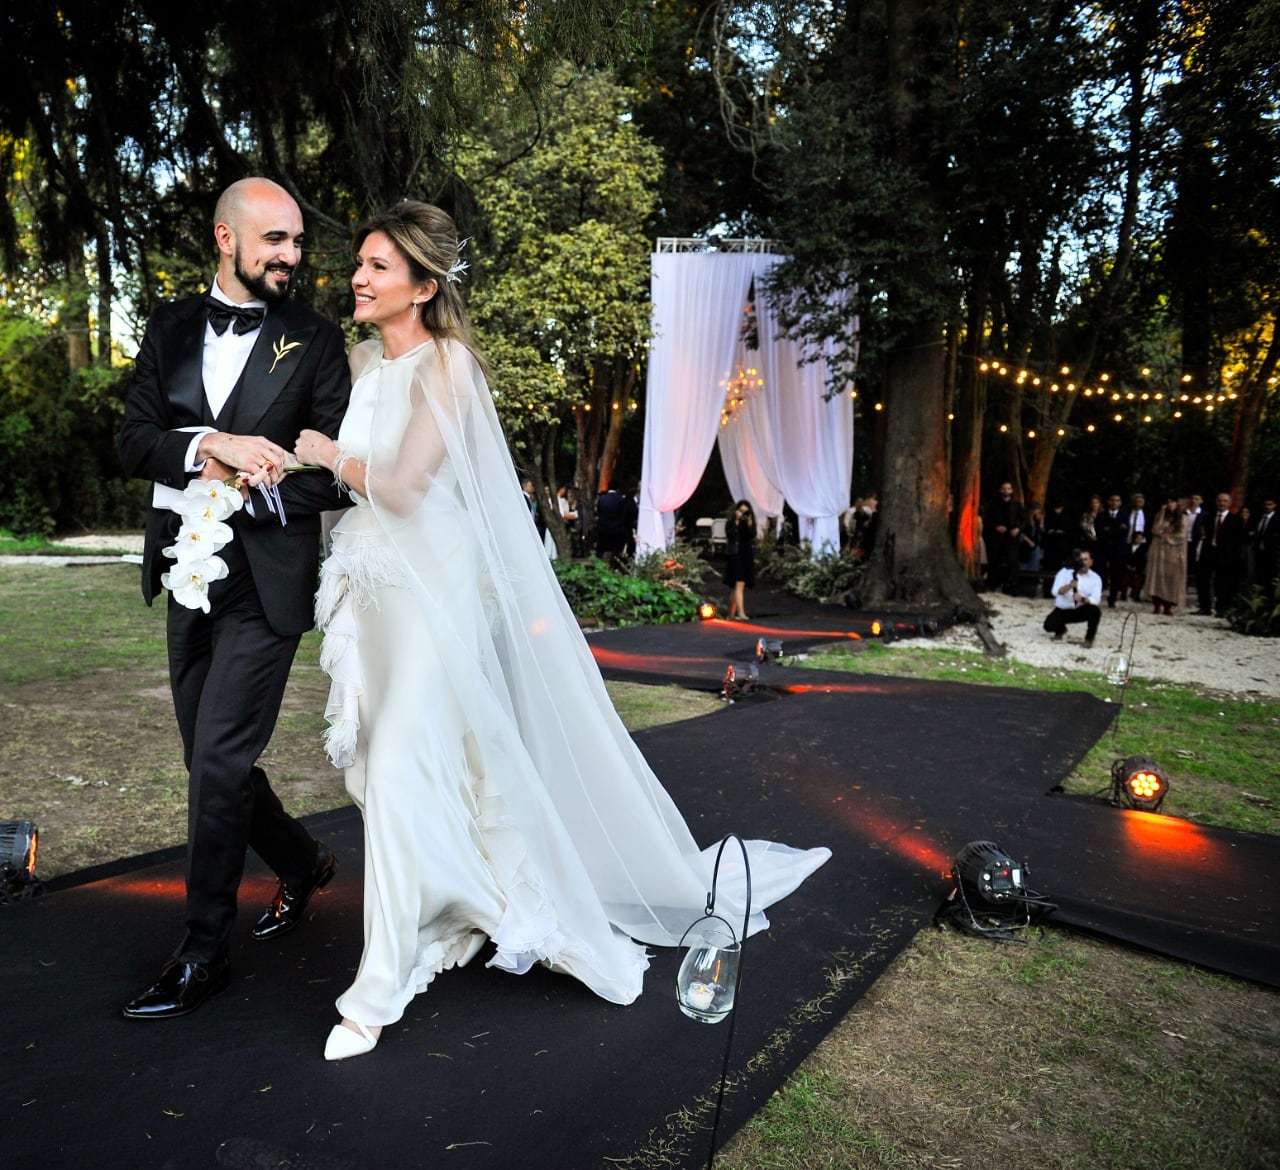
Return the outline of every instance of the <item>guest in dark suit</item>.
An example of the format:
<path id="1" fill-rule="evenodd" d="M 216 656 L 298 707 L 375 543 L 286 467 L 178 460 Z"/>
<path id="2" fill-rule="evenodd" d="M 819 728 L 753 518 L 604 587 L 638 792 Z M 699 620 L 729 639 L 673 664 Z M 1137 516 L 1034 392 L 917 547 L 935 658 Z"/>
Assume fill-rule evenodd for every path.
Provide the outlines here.
<path id="1" fill-rule="evenodd" d="M 1142 587 L 1146 574 L 1149 545 L 1148 518 L 1145 508 L 1145 496 L 1141 493 L 1134 493 L 1131 498 L 1128 514 L 1127 541 L 1128 549 L 1125 567 L 1125 579 L 1122 586 L 1121 598 L 1142 601 Z"/>
<path id="2" fill-rule="evenodd" d="M 193 478 L 244 481 L 245 507 L 228 521 L 234 534 L 220 553 L 229 574 L 207 587 L 208 613 L 169 597 L 167 619 L 170 681 L 190 781 L 185 934 L 156 983 L 124 1007 L 129 1019 L 167 1018 L 188 1013 L 229 984 L 229 943 L 247 847 L 251 846 L 280 878 L 276 896 L 252 929 L 255 939 L 279 936 L 296 926 L 311 895 L 331 879 L 337 862 L 283 807 L 256 761 L 270 740 L 296 648 L 310 626 L 320 550 L 320 513 L 343 503 L 329 476 L 316 471 L 284 475 L 290 451 L 303 427 L 335 436 L 351 391 L 342 334 L 334 324 L 286 299 L 301 255 L 303 220 L 294 199 L 269 180 L 251 177 L 232 185 L 220 198 L 213 218 L 219 270 L 209 296 L 191 297 L 156 309 L 141 344 L 119 438 L 120 455 L 126 472 L 155 482 L 145 541 L 142 592 L 148 605 L 161 589 L 161 571 L 172 566 L 161 550 L 172 543 L 180 521 L 168 505 Z M 274 512 L 254 487 L 276 488 L 281 508 Z"/>
<path id="3" fill-rule="evenodd" d="M 1255 568 L 1257 583 L 1269 599 L 1275 599 L 1280 581 L 1280 521 L 1276 514 L 1276 499 L 1270 498 L 1264 500 L 1254 531 Z"/>
<path id="4" fill-rule="evenodd" d="M 634 532 L 638 517 L 638 507 L 632 494 L 621 492 L 612 487 L 599 495 L 597 501 L 597 528 L 596 551 L 598 557 L 608 560 L 615 567 L 620 566 Z"/>
<path id="5" fill-rule="evenodd" d="M 988 561 L 987 581 L 990 588 L 1016 594 L 1019 576 L 1018 557 L 1019 538 L 1026 522 L 1026 515 L 1021 503 L 1014 498 L 1012 483 L 1005 482 L 1000 485 L 998 497 L 984 506 L 982 531 L 986 546 Z"/>
<path id="6" fill-rule="evenodd" d="M 1204 510 L 1197 521 L 1197 533 L 1194 542 L 1197 548 L 1196 572 L 1198 611 L 1202 616 L 1215 612 L 1220 617 L 1224 616 L 1239 587 L 1244 536 L 1243 525 L 1238 515 L 1230 511 L 1231 499 L 1228 493 L 1218 493 L 1214 510 Z"/>
<path id="7" fill-rule="evenodd" d="M 1129 512 L 1121 506 L 1121 496 L 1114 492 L 1108 497 L 1107 506 L 1095 517 L 1095 528 L 1097 536 L 1097 546 L 1096 550 L 1099 574 L 1103 579 L 1107 588 L 1108 606 L 1114 608 L 1117 597 L 1121 591 L 1130 547 L 1128 542 Z"/>

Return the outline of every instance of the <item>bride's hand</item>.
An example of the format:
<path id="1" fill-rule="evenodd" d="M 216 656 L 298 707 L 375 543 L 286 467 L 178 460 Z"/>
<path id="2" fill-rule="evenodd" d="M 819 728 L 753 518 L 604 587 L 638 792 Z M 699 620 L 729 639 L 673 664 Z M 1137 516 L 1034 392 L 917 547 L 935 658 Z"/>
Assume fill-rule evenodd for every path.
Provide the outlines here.
<path id="1" fill-rule="evenodd" d="M 305 429 L 299 435 L 295 445 L 295 455 L 300 463 L 321 466 L 331 471 L 337 454 L 337 444 L 321 432 Z"/>

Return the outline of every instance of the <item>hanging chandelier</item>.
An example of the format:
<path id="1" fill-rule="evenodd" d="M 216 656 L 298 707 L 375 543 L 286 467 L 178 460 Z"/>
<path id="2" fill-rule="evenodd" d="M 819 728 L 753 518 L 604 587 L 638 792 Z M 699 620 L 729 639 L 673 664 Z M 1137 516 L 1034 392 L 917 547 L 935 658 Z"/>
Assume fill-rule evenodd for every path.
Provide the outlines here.
<path id="1" fill-rule="evenodd" d="M 733 377 L 726 382 L 725 400 L 722 406 L 720 425 L 724 427 L 734 420 L 750 399 L 756 395 L 764 386 L 764 381 L 756 367 L 745 367 L 740 363 Z"/>

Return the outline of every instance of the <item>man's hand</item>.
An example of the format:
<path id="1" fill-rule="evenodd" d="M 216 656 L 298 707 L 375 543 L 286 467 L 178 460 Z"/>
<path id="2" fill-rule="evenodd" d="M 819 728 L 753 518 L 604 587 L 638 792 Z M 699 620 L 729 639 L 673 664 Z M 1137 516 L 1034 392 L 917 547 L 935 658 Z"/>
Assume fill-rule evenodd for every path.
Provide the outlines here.
<path id="1" fill-rule="evenodd" d="M 197 459 L 213 460 L 230 470 L 224 479 L 238 473 L 245 476 L 245 483 L 251 487 L 264 483 L 274 486 L 284 478 L 288 452 L 264 436 L 239 436 L 217 431 L 204 436 L 197 450 Z"/>
<path id="2" fill-rule="evenodd" d="M 216 480 L 224 483 L 238 475 L 237 470 L 212 457 L 205 459 L 202 469 L 198 478 L 202 480 Z"/>

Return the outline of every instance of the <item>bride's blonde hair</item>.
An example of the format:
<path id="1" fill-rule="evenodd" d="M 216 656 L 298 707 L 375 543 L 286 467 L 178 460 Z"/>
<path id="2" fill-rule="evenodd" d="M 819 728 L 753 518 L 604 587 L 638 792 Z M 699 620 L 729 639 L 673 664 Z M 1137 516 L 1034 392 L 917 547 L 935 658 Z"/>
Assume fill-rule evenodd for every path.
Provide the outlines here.
<path id="1" fill-rule="evenodd" d="M 422 304 L 417 318 L 424 330 L 438 340 L 456 339 L 473 353 L 484 369 L 486 364 L 472 337 L 469 321 L 460 293 L 460 274 L 467 266 L 459 260 L 460 247 L 456 225 L 450 216 L 437 206 L 419 201 L 405 200 L 366 220 L 357 228 L 352 241 L 352 257 L 356 260 L 366 238 L 375 231 L 385 234 L 406 261 L 412 279 L 419 284 L 433 279 L 438 287 L 431 299 Z"/>

